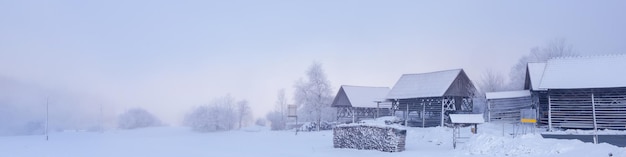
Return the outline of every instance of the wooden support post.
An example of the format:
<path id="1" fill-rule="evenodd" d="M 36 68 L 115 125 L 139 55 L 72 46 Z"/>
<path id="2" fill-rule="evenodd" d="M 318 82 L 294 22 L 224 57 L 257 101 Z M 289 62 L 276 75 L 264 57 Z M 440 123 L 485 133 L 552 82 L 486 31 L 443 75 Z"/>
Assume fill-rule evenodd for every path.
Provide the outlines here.
<path id="1" fill-rule="evenodd" d="M 477 132 L 477 124 L 474 124 L 474 134 L 477 134 L 478 130 Z"/>
<path id="2" fill-rule="evenodd" d="M 440 124 L 442 128 L 444 125 L 444 118 L 445 114 L 444 116 L 445 110 L 445 101 L 444 103 L 445 98 L 442 97 L 441 101 L 440 99 L 441 105 L 441 122 Z"/>
<path id="3" fill-rule="evenodd" d="M 459 130 L 458 126 L 456 124 L 453 128 L 453 149 L 456 149 L 457 139 L 457 130 Z"/>
<path id="4" fill-rule="evenodd" d="M 552 107 L 551 96 L 548 92 L 548 130 L 550 131 L 554 130 L 552 128 Z"/>
<path id="5" fill-rule="evenodd" d="M 399 107 L 397 103 L 397 99 L 396 99 L 392 101 L 391 112 L 392 116 L 396 116 L 396 112 L 399 108 Z"/>
<path id="6" fill-rule="evenodd" d="M 422 128 L 425 128 L 425 103 L 422 103 L 423 109 L 421 114 L 422 118 Z"/>
<path id="7" fill-rule="evenodd" d="M 486 121 L 491 122 L 491 105 L 489 100 L 485 100 L 487 101 L 487 106 L 488 116 L 488 120 Z"/>
<path id="8" fill-rule="evenodd" d="M 598 144 L 597 127 L 596 117 L 595 102 L 595 98 L 593 93 L 593 91 L 591 95 L 592 101 L 592 113 L 593 119 L 594 135 L 594 144 Z"/>
<path id="9" fill-rule="evenodd" d="M 405 119 L 405 126 L 408 126 L 406 127 L 410 126 L 408 124 L 409 110 L 409 105 L 407 102 L 406 106 Z"/>
<path id="10" fill-rule="evenodd" d="M 376 118 L 379 118 L 380 114 L 380 103 L 382 102 L 378 101 L 376 102 L 377 104 L 377 109 L 376 114 Z"/>
<path id="11" fill-rule="evenodd" d="M 298 127 L 298 118 L 299 117 L 295 116 L 295 127 L 296 125 L 295 134 L 296 136 L 298 133 L 299 128 Z"/>
<path id="12" fill-rule="evenodd" d="M 352 115 L 352 123 L 355 123 L 356 119 L 356 118 L 355 115 L 356 117 L 355 113 L 356 115 L 355 110 L 354 108 L 350 108 L 351 111 L 350 111 Z"/>

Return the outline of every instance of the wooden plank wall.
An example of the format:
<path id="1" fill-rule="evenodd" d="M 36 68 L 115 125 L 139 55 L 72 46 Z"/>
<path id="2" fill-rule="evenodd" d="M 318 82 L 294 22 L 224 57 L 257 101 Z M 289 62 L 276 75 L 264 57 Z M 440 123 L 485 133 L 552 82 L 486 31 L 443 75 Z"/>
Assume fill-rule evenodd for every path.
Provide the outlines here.
<path id="1" fill-rule="evenodd" d="M 520 121 L 520 109 L 528 109 L 532 108 L 531 96 L 526 97 L 509 98 L 497 99 L 487 99 L 488 103 L 489 121 L 492 122 L 501 122 L 514 123 Z"/>
<path id="2" fill-rule="evenodd" d="M 552 116 L 552 125 L 554 128 L 575 129 L 593 129 L 592 95 L 593 93 L 596 109 L 596 118 L 598 129 L 615 129 L 622 130 L 626 129 L 626 88 L 607 88 L 605 89 L 585 89 L 563 90 L 550 90 L 549 93 Z"/>
<path id="3" fill-rule="evenodd" d="M 408 105 L 409 113 L 409 123 L 415 123 L 415 126 L 422 126 L 423 122 L 425 127 L 432 127 L 441 125 L 441 121 L 442 101 L 445 97 L 431 97 L 427 98 L 422 98 L 402 99 L 398 100 L 395 104 L 395 108 L 399 111 L 405 112 Z M 450 110 L 444 111 L 444 120 L 447 125 L 449 122 L 448 113 L 471 113 L 473 108 L 471 98 L 461 97 L 447 97 L 445 99 L 454 100 L 455 104 L 455 110 Z M 464 105 L 467 107 L 464 111 L 463 108 L 464 103 L 469 103 Z M 465 98 L 467 102 L 463 101 Z M 424 114 L 421 113 L 424 111 Z"/>
<path id="4" fill-rule="evenodd" d="M 548 96 L 547 91 L 531 91 L 531 96 L 533 108 L 535 108 L 539 111 L 537 111 L 538 124 L 543 126 L 547 126 L 549 121 L 548 118 Z"/>
<path id="5" fill-rule="evenodd" d="M 441 111 L 442 107 L 441 103 L 442 97 L 434 97 L 430 98 L 425 98 L 403 99 L 398 100 L 398 110 L 403 112 L 407 110 L 407 103 L 409 108 L 409 112 L 411 112 L 411 115 L 418 115 L 414 117 L 410 117 L 410 121 L 412 121 L 416 123 L 422 123 L 422 119 L 424 119 L 424 126 L 429 127 L 440 126 L 441 122 Z M 424 109 L 425 112 L 422 116 L 421 114 Z M 419 127 L 422 124 L 418 124 Z"/>

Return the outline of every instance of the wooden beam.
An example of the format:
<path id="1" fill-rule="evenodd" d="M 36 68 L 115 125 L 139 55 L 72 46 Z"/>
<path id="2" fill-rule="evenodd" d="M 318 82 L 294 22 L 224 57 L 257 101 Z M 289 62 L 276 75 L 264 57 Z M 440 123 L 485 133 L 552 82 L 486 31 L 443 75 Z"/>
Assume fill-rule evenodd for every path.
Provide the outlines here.
<path id="1" fill-rule="evenodd" d="M 551 95 L 548 95 L 548 130 L 551 131 L 552 131 L 552 106 Z"/>

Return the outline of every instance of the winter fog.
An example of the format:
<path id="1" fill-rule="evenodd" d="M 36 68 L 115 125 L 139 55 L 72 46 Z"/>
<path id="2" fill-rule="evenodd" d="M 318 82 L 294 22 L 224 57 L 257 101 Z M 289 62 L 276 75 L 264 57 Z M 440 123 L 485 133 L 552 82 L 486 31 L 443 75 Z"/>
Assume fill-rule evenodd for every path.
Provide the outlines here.
<path id="1" fill-rule="evenodd" d="M 78 130 L 97 131 L 144 126 L 188 126 L 201 131 L 230 130 L 261 123 L 266 119 L 280 119 L 288 104 L 329 104 L 342 84 L 391 87 L 402 74 L 427 72 L 448 69 L 462 68 L 482 91 L 498 91 L 508 89 L 521 89 L 525 63 L 540 61 L 559 56 L 617 54 L 626 52 L 626 3 L 622 1 L 545 1 L 519 2 L 497 1 L 456 1 L 440 2 L 404 1 L 260 1 L 113 1 L 0 1 L 0 136 L 21 135 L 39 135 L 44 133 L 47 110 L 49 131 Z M 302 120 L 321 122 L 334 116 L 319 114 L 329 109 L 308 106 Z M 220 119 L 208 123 L 204 119 Z"/>

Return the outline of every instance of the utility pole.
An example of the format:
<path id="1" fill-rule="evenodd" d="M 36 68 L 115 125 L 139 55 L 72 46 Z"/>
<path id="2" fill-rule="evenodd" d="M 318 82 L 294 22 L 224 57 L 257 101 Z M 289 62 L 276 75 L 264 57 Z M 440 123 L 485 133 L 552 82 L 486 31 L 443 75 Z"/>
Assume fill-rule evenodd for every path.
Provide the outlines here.
<path id="1" fill-rule="evenodd" d="M 46 124 L 45 129 L 46 141 L 48 141 L 49 137 L 48 138 L 49 122 L 49 99 L 47 96 L 46 101 Z"/>
<path id="2" fill-rule="evenodd" d="M 103 111 L 103 106 L 104 105 L 100 104 L 100 114 L 99 118 L 100 117 L 99 119 L 100 127 L 99 129 L 100 133 L 103 133 L 104 127 L 103 120 L 104 122 Z"/>

